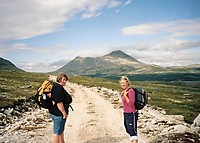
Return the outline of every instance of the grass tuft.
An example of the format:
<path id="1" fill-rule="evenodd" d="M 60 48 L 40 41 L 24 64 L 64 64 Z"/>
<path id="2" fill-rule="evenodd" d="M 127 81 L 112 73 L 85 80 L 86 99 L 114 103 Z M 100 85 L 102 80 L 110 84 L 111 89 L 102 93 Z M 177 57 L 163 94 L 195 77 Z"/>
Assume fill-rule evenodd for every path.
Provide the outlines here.
<path id="1" fill-rule="evenodd" d="M 175 82 L 151 81 L 132 81 L 133 87 L 140 86 L 144 88 L 148 92 L 149 96 L 149 104 L 160 107 L 166 110 L 167 114 L 182 115 L 184 116 L 186 122 L 192 123 L 194 119 L 200 112 L 200 81 L 185 82 L 173 81 Z M 48 74 L 36 73 L 5 71 L 7 70 L 0 70 L 0 108 L 12 106 L 16 100 L 23 99 L 27 99 L 34 96 L 38 87 L 41 85 L 44 80 L 48 78 Z M 88 77 L 84 76 L 69 76 L 69 80 L 72 82 L 90 87 L 104 87 L 121 91 L 118 80 L 113 80 L 101 78 Z"/>

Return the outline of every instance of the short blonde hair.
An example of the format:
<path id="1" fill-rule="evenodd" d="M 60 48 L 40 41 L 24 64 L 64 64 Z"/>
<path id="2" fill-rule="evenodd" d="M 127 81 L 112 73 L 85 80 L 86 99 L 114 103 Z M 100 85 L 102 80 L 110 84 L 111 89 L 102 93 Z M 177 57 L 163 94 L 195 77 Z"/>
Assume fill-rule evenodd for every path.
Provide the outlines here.
<path id="1" fill-rule="evenodd" d="M 64 76 L 68 82 L 68 76 L 64 73 L 60 73 L 57 77 L 57 82 L 60 82 L 61 81 Z"/>
<path id="2" fill-rule="evenodd" d="M 121 76 L 120 81 L 122 80 L 126 80 L 127 81 L 130 86 L 131 84 L 131 83 L 128 77 L 126 76 Z"/>

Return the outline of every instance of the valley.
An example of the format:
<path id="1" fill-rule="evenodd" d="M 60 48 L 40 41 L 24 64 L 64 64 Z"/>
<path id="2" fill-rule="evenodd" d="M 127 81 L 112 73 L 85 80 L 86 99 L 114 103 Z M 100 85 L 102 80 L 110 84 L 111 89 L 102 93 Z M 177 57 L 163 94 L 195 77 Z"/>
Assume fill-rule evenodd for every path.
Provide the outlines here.
<path id="1" fill-rule="evenodd" d="M 162 67 L 154 65 L 149 65 L 141 62 L 121 51 L 117 50 L 110 53 L 106 55 L 99 57 L 77 57 L 59 69 L 53 72 L 49 73 L 36 73 L 26 72 L 18 68 L 11 62 L 2 58 L 0 60 L 0 104 L 0 108 L 7 108 L 13 106 L 20 100 L 25 100 L 31 98 L 35 95 L 37 89 L 45 79 L 47 79 L 49 74 L 56 75 L 60 72 L 65 72 L 70 77 L 70 81 L 79 84 L 90 87 L 105 87 L 110 89 L 114 89 L 120 91 L 118 81 L 121 75 L 125 75 L 129 77 L 132 82 L 132 87 L 140 86 L 144 88 L 149 94 L 149 104 L 152 106 L 157 106 L 162 108 L 166 110 L 167 114 L 175 114 L 182 115 L 186 118 L 184 120 L 189 123 L 192 123 L 193 119 L 200 113 L 200 106 L 199 104 L 200 100 L 199 95 L 200 97 L 200 65 L 192 65 L 180 67 Z"/>

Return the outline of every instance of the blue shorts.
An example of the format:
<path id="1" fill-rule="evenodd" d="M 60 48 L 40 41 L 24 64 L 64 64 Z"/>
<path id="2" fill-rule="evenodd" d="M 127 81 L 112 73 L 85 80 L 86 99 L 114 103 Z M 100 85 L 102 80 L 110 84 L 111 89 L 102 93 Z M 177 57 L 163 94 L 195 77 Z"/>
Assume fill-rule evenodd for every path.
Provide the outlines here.
<path id="1" fill-rule="evenodd" d="M 53 123 L 53 133 L 59 135 L 61 135 L 63 132 L 65 127 L 66 119 L 62 119 L 64 118 L 61 116 L 56 116 L 52 114 L 50 114 L 51 119 L 52 117 Z"/>
<path id="2" fill-rule="evenodd" d="M 136 113 L 124 113 L 124 124 L 126 131 L 130 136 L 131 140 L 136 140 L 137 138 L 137 126 L 138 116 L 138 112 L 134 112 Z"/>

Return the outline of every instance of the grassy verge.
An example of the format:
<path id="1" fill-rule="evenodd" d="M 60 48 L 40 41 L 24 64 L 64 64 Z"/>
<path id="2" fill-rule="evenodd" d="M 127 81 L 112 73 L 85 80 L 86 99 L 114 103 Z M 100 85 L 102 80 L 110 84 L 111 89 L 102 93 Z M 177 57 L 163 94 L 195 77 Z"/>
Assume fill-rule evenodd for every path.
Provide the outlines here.
<path id="1" fill-rule="evenodd" d="M 191 123 L 192 123 L 194 119 L 200 112 L 200 91 L 199 86 L 200 88 L 200 83 L 199 81 L 187 82 L 166 82 L 158 81 L 160 82 L 144 81 L 136 81 L 131 83 L 133 87 L 139 86 L 143 87 L 149 94 L 149 104 L 163 108 L 166 110 L 167 114 L 178 115 L 183 115 L 185 119 L 186 122 Z M 78 77 L 71 77 L 72 82 L 88 86 L 97 86 L 104 87 L 121 91 L 121 89 L 119 85 L 118 80 L 114 80 L 95 78 L 76 76 Z"/>
<path id="2" fill-rule="evenodd" d="M 25 72 L 8 71 L 0 70 L 0 108 L 3 107 L 13 106 L 11 105 L 15 104 L 13 103 L 19 99 L 26 99 L 31 97 L 36 93 L 36 89 L 38 88 L 42 81 L 48 77 L 48 75 L 44 74 L 29 73 Z"/>
<path id="3" fill-rule="evenodd" d="M 176 114 L 185 116 L 185 121 L 191 123 L 194 119 L 200 112 L 200 83 L 199 81 L 187 82 L 165 82 L 159 81 L 160 82 L 145 81 L 135 82 L 131 82 L 133 86 L 142 86 L 149 94 L 149 104 L 157 106 L 163 108 L 167 111 L 167 114 Z M 36 92 L 36 90 L 41 84 L 48 76 L 47 74 L 35 73 L 20 72 L 4 71 L 0 70 L 0 108 L 5 107 L 12 106 L 16 100 L 28 98 L 33 97 Z M 90 87 L 98 86 L 101 87 L 105 87 L 111 89 L 115 89 L 121 92 L 121 89 L 119 85 L 118 80 L 113 80 L 100 78 L 96 78 L 80 76 L 69 76 L 70 81 L 75 83 L 84 85 Z"/>
<path id="4" fill-rule="evenodd" d="M 155 105 L 163 108 L 167 110 L 167 114 L 171 114 L 182 115 L 185 117 L 185 121 L 191 123 L 194 119 L 200 112 L 200 91 L 199 86 L 200 88 L 200 82 L 170 82 L 172 83 L 166 82 L 157 82 L 159 83 L 153 82 L 155 83 L 149 82 L 151 83 L 145 83 L 144 87 L 146 88 L 149 93 L 150 99 L 149 103 L 152 105 Z"/>

